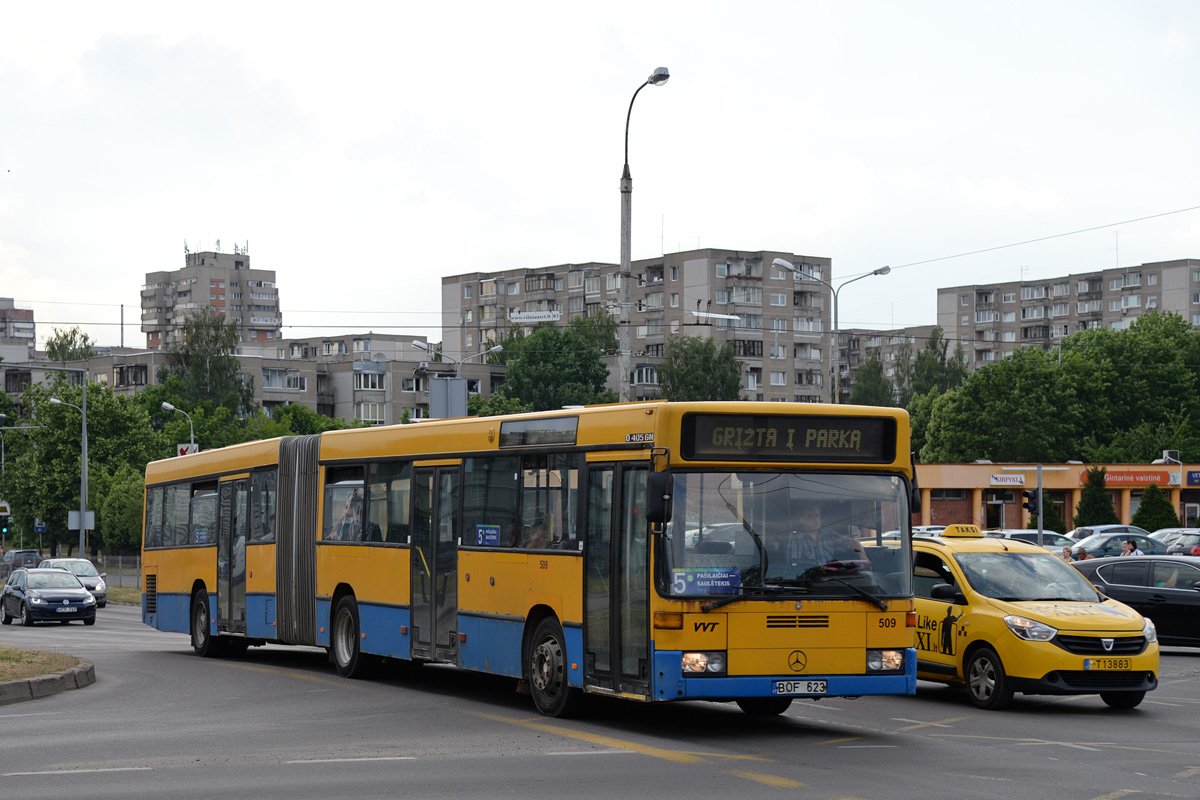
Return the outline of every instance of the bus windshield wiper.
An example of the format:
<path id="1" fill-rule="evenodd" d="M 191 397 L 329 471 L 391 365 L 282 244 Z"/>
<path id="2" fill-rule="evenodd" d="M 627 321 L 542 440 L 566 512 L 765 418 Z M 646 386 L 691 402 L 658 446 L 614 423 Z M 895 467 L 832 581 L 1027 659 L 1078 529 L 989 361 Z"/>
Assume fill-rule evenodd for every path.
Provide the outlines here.
<path id="1" fill-rule="evenodd" d="M 700 610 L 707 612 L 720 608 L 738 601 L 747 599 L 757 594 L 761 595 L 776 594 L 795 590 L 795 587 L 768 584 L 751 587 L 736 594 L 702 605 Z"/>
<path id="2" fill-rule="evenodd" d="M 820 582 L 835 581 L 849 588 L 884 611 L 888 609 L 886 601 L 872 594 L 861 587 L 837 576 L 826 575 L 815 578 L 813 582 Z"/>

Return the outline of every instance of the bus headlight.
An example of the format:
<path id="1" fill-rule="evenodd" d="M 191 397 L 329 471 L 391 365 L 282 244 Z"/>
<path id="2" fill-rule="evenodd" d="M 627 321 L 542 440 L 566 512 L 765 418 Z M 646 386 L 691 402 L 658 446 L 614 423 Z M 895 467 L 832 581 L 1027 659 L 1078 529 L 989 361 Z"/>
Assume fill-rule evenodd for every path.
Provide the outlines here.
<path id="1" fill-rule="evenodd" d="M 687 674 L 724 674 L 726 670 L 725 652 L 715 651 L 717 652 L 685 652 L 682 656 L 682 673 Z"/>
<path id="2" fill-rule="evenodd" d="M 904 667 L 904 655 L 903 650 L 868 650 L 867 655 L 867 668 L 868 672 L 889 671 L 902 671 Z"/>

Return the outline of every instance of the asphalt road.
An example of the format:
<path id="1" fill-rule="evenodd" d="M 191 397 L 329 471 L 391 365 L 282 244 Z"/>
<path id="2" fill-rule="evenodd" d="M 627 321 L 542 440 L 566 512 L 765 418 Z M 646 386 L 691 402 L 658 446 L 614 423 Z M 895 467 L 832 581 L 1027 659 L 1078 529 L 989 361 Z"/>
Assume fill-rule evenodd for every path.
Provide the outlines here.
<path id="1" fill-rule="evenodd" d="M 91 659 L 98 679 L 91 687 L 0 708 L 0 799 L 206 798 L 549 797 L 692 798 L 789 794 L 797 797 L 890 800 L 973 797 L 1021 800 L 1099 800 L 1200 797 L 1200 650 L 1167 649 L 1158 688 L 1136 711 L 1112 711 L 1097 698 L 1018 697 L 1008 712 L 974 710 L 962 693 L 922 682 L 917 697 L 796 702 L 785 716 L 764 721 L 747 717 L 731 704 L 639 704 L 596 699 L 581 719 L 553 720 L 539 716 L 513 682 L 440 667 L 390 671 L 370 682 L 338 678 L 321 650 L 258 647 L 242 660 L 206 660 L 194 656 L 184 635 L 159 633 L 142 625 L 136 608 L 108 606 L 94 626 L 0 627 L 0 644 L 63 651 Z"/>

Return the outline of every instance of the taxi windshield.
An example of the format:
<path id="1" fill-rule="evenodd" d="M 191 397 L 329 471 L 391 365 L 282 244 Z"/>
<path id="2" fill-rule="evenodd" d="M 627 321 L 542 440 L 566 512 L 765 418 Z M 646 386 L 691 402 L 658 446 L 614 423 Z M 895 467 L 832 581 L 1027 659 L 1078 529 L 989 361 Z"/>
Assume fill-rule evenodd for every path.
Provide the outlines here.
<path id="1" fill-rule="evenodd" d="M 972 589 L 989 598 L 1006 601 L 1061 601 L 1098 602 L 1102 600 L 1093 586 L 1071 566 L 1052 553 L 1021 553 L 1011 552 L 957 553 L 955 558 Z"/>
<path id="2" fill-rule="evenodd" d="M 660 556 L 666 568 L 658 571 L 661 593 L 668 596 L 749 597 L 801 594 L 861 597 L 864 591 L 872 598 L 908 595 L 911 586 L 910 549 L 907 537 L 888 537 L 885 533 L 909 527 L 908 483 L 898 475 L 757 471 L 731 472 L 677 472 L 673 474 L 673 515 L 661 540 Z"/>

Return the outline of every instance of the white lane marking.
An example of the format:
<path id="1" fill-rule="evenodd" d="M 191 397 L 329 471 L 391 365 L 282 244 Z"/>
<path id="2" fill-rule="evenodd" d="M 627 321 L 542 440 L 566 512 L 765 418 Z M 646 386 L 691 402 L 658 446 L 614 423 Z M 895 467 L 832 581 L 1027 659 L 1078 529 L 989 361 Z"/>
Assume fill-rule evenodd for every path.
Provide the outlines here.
<path id="1" fill-rule="evenodd" d="M 310 764 L 333 763 L 364 762 L 387 761 L 416 760 L 416 757 L 392 756 L 394 757 L 359 757 L 337 758 L 298 760 L 292 760 L 284 762 L 286 764 Z"/>
<path id="2" fill-rule="evenodd" d="M 127 767 L 125 768 L 101 768 L 85 769 L 63 770 L 54 770 L 30 772 L 15 772 L 3 774 L 3 777 L 28 776 L 63 775 L 85 774 L 92 773 L 128 772 L 137 771 L 152 771 L 151 767 Z"/>
<path id="3" fill-rule="evenodd" d="M 1098 751 L 1101 749 L 1078 744 L 1066 742 L 1041 741 L 1035 742 L 1017 742 L 1014 746 L 1043 746 L 1047 745 L 1056 746 L 1061 746 L 1091 751 Z"/>

